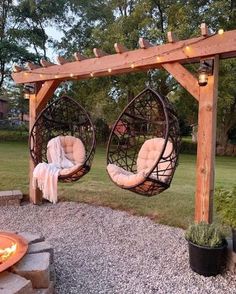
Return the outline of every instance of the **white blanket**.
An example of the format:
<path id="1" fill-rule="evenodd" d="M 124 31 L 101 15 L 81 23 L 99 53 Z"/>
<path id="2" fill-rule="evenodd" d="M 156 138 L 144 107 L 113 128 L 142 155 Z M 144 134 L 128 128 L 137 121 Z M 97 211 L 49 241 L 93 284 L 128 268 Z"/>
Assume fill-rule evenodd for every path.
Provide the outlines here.
<path id="1" fill-rule="evenodd" d="M 59 136 L 52 139 L 48 142 L 47 149 L 48 162 L 50 157 L 50 163 L 39 163 L 35 168 L 33 172 L 33 186 L 35 190 L 37 186 L 41 190 L 43 194 L 43 198 L 44 198 L 55 204 L 57 201 L 57 187 L 58 177 L 60 169 L 73 167 L 75 165 L 69 160 L 66 157 L 60 141 L 60 137 Z"/>

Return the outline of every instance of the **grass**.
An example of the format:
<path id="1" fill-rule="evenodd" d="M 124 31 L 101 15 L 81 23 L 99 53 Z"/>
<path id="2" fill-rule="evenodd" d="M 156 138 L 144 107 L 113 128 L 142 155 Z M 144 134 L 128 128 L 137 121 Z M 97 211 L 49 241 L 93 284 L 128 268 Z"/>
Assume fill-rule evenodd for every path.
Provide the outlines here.
<path id="1" fill-rule="evenodd" d="M 186 228 L 192 222 L 194 213 L 195 170 L 195 156 L 182 154 L 180 158 L 179 166 L 177 170 L 170 189 L 155 197 L 147 198 L 118 188 L 110 181 L 105 169 L 105 148 L 98 147 L 96 153 L 94 162 L 91 172 L 79 181 L 71 184 L 59 184 L 59 199 L 64 200 L 76 201 L 108 206 L 117 209 L 122 209 L 137 215 L 147 216 L 161 223 Z M 21 189 L 24 194 L 28 194 L 28 152 L 26 143 L 14 142 L 4 142 L 0 144 L 0 179 L 0 190 Z M 221 187 L 230 188 L 235 184 L 236 178 L 235 173 L 236 161 L 236 157 L 218 157 L 216 163 L 216 187 L 223 186 Z"/>

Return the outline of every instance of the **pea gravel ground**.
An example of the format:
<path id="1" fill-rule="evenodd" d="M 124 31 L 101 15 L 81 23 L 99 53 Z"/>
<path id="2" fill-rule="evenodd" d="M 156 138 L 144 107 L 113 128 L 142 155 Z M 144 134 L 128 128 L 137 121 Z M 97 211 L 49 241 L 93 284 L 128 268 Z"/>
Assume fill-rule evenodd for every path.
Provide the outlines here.
<path id="1" fill-rule="evenodd" d="M 221 294 L 236 294 L 236 276 L 229 273 L 221 276 L 205 278 L 192 272 L 189 268 L 187 244 L 184 238 L 184 230 L 156 224 L 147 218 L 132 216 L 125 212 L 117 211 L 107 208 L 68 202 L 61 202 L 56 205 L 46 204 L 39 206 L 34 206 L 30 204 L 26 204 L 20 207 L 0 207 L 0 230 L 26 231 L 34 233 L 42 233 L 54 247 L 55 255 L 55 263 L 57 279 L 56 284 L 56 293 L 80 293 L 84 294 L 91 293 L 136 293 L 143 293 L 147 294 L 162 293 Z"/>

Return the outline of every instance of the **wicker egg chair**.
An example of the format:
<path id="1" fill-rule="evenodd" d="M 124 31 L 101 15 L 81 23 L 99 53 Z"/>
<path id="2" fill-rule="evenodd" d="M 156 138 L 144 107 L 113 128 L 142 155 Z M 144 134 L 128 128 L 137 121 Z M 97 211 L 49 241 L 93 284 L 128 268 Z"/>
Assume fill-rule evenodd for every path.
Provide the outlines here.
<path id="1" fill-rule="evenodd" d="M 49 141 L 53 138 L 60 136 L 61 143 L 65 153 L 70 152 L 69 159 L 73 158 L 75 161 L 75 167 L 63 170 L 59 173 L 58 180 L 62 182 L 69 182 L 76 181 L 89 172 L 91 167 L 96 145 L 95 136 L 95 132 L 93 124 L 87 112 L 78 102 L 67 96 L 62 96 L 62 97 L 54 101 L 50 104 L 40 113 L 33 126 L 29 138 L 29 147 L 31 156 L 34 163 L 36 165 L 41 162 L 49 162 L 47 146 Z M 76 158 L 80 157 L 78 147 L 84 154 L 84 163 L 76 165 Z"/>
<path id="2" fill-rule="evenodd" d="M 167 98 L 155 92 L 154 90 L 147 88 L 138 95 L 128 104 L 119 117 L 114 125 L 109 138 L 107 150 L 107 171 L 112 181 L 121 188 L 146 196 L 152 196 L 158 194 L 167 189 L 170 185 L 177 165 L 181 141 L 178 121 L 176 113 Z"/>

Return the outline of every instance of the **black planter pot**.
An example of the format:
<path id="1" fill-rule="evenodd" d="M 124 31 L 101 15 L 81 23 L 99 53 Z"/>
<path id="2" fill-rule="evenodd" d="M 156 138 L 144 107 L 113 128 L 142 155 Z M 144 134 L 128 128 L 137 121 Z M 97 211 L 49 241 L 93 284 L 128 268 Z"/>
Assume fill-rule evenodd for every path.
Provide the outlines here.
<path id="1" fill-rule="evenodd" d="M 233 247 L 233 251 L 236 252 L 236 228 L 232 228 L 232 233 Z"/>
<path id="2" fill-rule="evenodd" d="M 215 276 L 223 272 L 225 268 L 226 264 L 227 247 L 227 243 L 225 240 L 225 244 L 222 247 L 214 248 L 199 246 L 189 241 L 189 260 L 191 269 L 201 275 L 206 276 Z"/>

